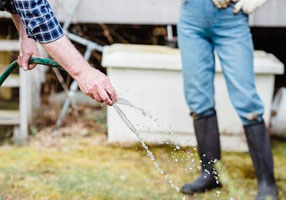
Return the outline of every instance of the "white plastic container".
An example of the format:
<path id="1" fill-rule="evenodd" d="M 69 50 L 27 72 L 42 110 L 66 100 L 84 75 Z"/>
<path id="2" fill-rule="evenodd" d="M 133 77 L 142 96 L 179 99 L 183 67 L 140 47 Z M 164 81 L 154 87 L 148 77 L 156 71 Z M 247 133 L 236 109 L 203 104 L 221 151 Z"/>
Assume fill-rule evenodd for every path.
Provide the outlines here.
<path id="1" fill-rule="evenodd" d="M 272 111 L 273 115 L 271 119 L 271 132 L 273 135 L 281 137 L 286 138 L 286 88 L 281 88 L 275 96 L 272 106 Z"/>
<path id="2" fill-rule="evenodd" d="M 184 146 L 196 144 L 192 119 L 189 115 L 189 110 L 184 97 L 181 64 L 181 58 L 179 50 L 161 46 L 117 44 L 104 48 L 102 65 L 106 67 L 109 76 L 114 86 L 119 94 L 130 101 L 135 105 L 151 113 L 163 124 L 172 127 L 175 135 L 166 134 L 166 127 L 160 126 L 156 126 L 154 122 L 147 119 L 131 109 L 123 107 L 124 111 L 129 119 L 138 127 L 141 135 L 147 142 L 151 143 L 160 144 L 167 141 Z M 242 124 L 229 99 L 223 74 L 222 74 L 219 61 L 216 68 L 215 89 L 216 93 L 215 98 L 221 136 L 222 149 L 233 151 L 247 151 L 246 139 L 243 133 L 243 129 Z M 275 74 L 281 74 L 284 70 L 283 64 L 271 54 L 259 51 L 255 55 L 254 63 L 255 67 L 257 90 L 265 106 L 265 113 L 264 118 L 267 125 L 269 124 L 271 112 L 271 107 L 274 89 Z M 137 140 L 133 133 L 129 130 L 112 108 L 108 108 L 108 138 L 109 142 L 136 142 Z"/>

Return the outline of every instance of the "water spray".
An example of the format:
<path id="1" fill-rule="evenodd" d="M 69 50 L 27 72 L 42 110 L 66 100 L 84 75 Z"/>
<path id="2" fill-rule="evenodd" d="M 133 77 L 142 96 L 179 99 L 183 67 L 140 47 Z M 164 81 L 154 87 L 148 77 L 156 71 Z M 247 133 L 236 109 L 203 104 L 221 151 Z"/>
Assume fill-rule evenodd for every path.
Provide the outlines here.
<path id="1" fill-rule="evenodd" d="M 149 147 L 145 144 L 144 140 L 140 135 L 137 130 L 134 126 L 128 119 L 124 113 L 118 106 L 116 103 L 113 107 L 123 121 L 128 127 L 136 136 L 142 145 L 142 146 L 147 152 L 148 157 L 151 159 L 156 168 L 159 172 L 168 182 L 172 188 L 173 188 L 178 192 L 180 191 L 179 187 L 175 185 L 172 179 L 170 179 L 168 174 L 166 174 L 160 166 L 156 159 L 154 155 L 149 149 Z M 51 67 L 57 68 L 60 70 L 66 71 L 55 61 L 50 59 L 42 58 L 37 58 L 31 57 L 29 63 L 30 64 L 34 64 L 45 65 Z M 13 61 L 8 67 L 0 77 L 0 88 L 5 81 L 13 72 L 15 70 L 20 67 L 17 61 Z M 127 101 L 122 99 L 121 99 L 121 104 L 123 105 L 127 105 L 131 103 Z M 141 108 L 140 110 L 144 116 L 148 116 L 148 113 L 144 112 Z M 186 199 L 184 195 L 183 200 Z"/>

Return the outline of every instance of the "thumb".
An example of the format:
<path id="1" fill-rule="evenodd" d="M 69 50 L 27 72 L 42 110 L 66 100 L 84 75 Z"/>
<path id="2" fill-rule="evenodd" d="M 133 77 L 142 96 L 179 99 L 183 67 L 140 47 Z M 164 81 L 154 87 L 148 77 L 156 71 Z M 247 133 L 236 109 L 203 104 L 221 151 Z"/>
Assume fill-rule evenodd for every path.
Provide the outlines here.
<path id="1" fill-rule="evenodd" d="M 237 2 L 234 8 L 233 13 L 236 14 L 241 10 L 244 4 L 244 0 L 241 0 Z"/>
<path id="2" fill-rule="evenodd" d="M 26 71 L 27 70 L 29 69 L 28 64 L 29 66 L 30 55 L 26 55 L 28 54 L 20 56 L 18 58 L 18 63 L 21 68 L 22 66 L 22 69 Z"/>

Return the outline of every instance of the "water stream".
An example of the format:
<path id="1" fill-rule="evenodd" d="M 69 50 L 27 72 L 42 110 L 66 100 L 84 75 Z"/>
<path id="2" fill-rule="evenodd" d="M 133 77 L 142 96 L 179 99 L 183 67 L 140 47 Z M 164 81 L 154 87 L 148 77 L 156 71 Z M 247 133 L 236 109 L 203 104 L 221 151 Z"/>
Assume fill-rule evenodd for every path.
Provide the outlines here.
<path id="1" fill-rule="evenodd" d="M 174 132 L 171 127 L 159 122 L 159 120 L 152 115 L 153 114 L 147 112 L 143 109 L 136 106 L 129 101 L 125 99 L 121 98 L 119 98 L 117 104 L 113 105 L 113 107 L 117 113 L 130 130 L 133 132 L 141 144 L 143 148 L 147 151 L 147 155 L 152 161 L 154 165 L 159 172 L 167 181 L 171 187 L 175 189 L 176 192 L 180 192 L 180 189 L 169 176 L 162 168 L 156 160 L 156 159 L 153 153 L 146 144 L 143 137 L 142 138 L 139 132 L 129 119 L 128 119 L 126 115 L 118 105 L 126 106 L 135 110 L 142 114 L 145 117 L 147 117 L 159 127 L 166 129 L 166 133 L 173 135 L 174 135 Z M 194 154 L 190 152 L 186 152 L 188 153 L 187 159 L 185 160 L 191 160 L 192 163 L 196 160 L 193 158 Z M 175 145 L 174 150 L 174 151 L 178 151 L 181 149 L 179 145 Z M 191 170 L 189 171 L 193 171 L 193 167 L 189 167 L 185 168 L 185 171 Z M 170 152 L 173 154 L 172 157 L 176 162 L 180 162 L 179 161 L 176 157 L 175 159 L 173 152 Z M 216 197 L 220 197 L 220 191 L 216 191 Z M 183 196 L 183 200 L 187 199 L 185 198 L 187 197 Z M 200 165 L 196 168 L 200 169 Z M 166 142 L 166 144 L 171 144 L 168 142 Z M 194 148 L 192 148 L 196 151 L 198 150 Z M 218 180 L 216 176 L 217 182 Z"/>
<path id="2" fill-rule="evenodd" d="M 180 191 L 179 187 L 174 184 L 173 180 L 169 178 L 169 175 L 165 173 L 163 169 L 161 168 L 154 155 L 149 149 L 149 147 L 145 144 L 144 140 L 140 135 L 137 130 L 134 126 L 126 116 L 124 112 L 116 105 L 113 106 L 113 107 L 120 117 L 128 127 L 136 136 L 140 142 L 142 146 L 147 152 L 148 157 L 152 160 L 154 165 L 161 175 L 163 175 L 168 181 L 168 182 L 171 186 L 173 188 L 178 192 Z"/>
<path id="3" fill-rule="evenodd" d="M 130 130 L 135 134 L 137 138 L 140 142 L 142 146 L 146 151 L 147 152 L 147 156 L 151 159 L 154 165 L 159 172 L 168 182 L 171 187 L 175 189 L 176 192 L 180 192 L 180 188 L 176 185 L 175 185 L 174 181 L 171 178 L 170 179 L 168 174 L 164 172 L 164 171 L 156 160 L 156 159 L 153 153 L 146 144 L 144 140 L 140 135 L 138 131 L 135 127 L 127 117 L 123 111 L 119 108 L 118 104 L 128 106 L 133 108 L 141 113 L 142 115 L 147 117 L 151 119 L 155 119 L 154 118 L 150 113 L 148 113 L 144 110 L 135 106 L 130 102 L 124 99 L 120 98 L 117 104 L 113 105 L 113 107 L 117 113 Z M 182 199 L 185 200 L 186 198 L 184 195 Z M 168 132 L 173 133 L 173 130 L 172 132 L 168 131 Z M 179 149 L 178 145 L 176 148 Z M 155 121 L 157 121 L 156 118 Z"/>

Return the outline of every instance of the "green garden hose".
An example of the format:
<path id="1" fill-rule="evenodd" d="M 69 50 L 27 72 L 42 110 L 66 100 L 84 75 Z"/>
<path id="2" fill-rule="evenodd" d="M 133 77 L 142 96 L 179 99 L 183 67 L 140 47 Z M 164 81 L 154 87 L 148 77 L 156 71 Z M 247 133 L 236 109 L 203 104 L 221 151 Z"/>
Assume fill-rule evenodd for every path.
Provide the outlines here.
<path id="1" fill-rule="evenodd" d="M 60 70 L 64 70 L 58 63 L 53 60 L 42 58 L 37 58 L 31 57 L 29 63 L 32 64 L 37 64 L 44 65 L 60 69 Z M 12 62 L 9 66 L 0 77 L 0 88 L 4 82 L 15 69 L 19 67 L 17 61 Z"/>

